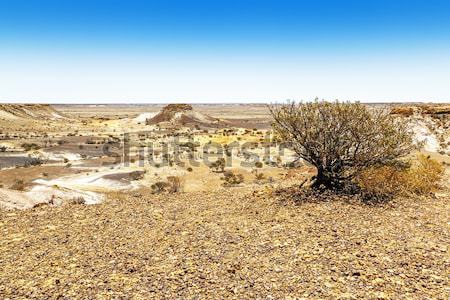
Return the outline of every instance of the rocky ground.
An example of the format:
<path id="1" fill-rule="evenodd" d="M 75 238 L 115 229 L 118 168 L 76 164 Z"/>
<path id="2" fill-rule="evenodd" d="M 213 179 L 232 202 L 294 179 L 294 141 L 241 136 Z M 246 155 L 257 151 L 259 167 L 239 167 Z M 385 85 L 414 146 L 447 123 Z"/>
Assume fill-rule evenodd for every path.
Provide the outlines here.
<path id="1" fill-rule="evenodd" d="M 268 187 L 257 189 L 236 187 L 211 192 L 186 193 L 171 195 L 151 195 L 144 190 L 127 195 L 114 194 L 102 204 L 88 206 L 72 204 L 55 207 L 45 206 L 23 211 L 0 211 L 0 298 L 114 298 L 221 299 L 225 298 L 294 299 L 447 299 L 449 260 L 448 250 L 449 236 L 448 212 L 450 208 L 448 194 L 441 193 L 439 197 L 419 199 L 403 199 L 381 205 L 370 205 L 345 200 L 324 202 L 288 203 L 275 198 Z"/>

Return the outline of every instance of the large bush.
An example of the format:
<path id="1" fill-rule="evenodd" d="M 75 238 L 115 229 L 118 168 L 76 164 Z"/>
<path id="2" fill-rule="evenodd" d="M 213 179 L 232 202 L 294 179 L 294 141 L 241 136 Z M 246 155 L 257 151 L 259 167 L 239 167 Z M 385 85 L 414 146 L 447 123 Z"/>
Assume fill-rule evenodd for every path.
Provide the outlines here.
<path id="1" fill-rule="evenodd" d="M 289 143 L 295 153 L 301 158 L 317 168 L 317 175 L 312 187 L 324 187 L 330 189 L 341 189 L 363 170 L 371 167 L 392 164 L 398 159 L 408 154 L 412 149 L 412 135 L 407 129 L 406 124 L 391 116 L 388 112 L 381 109 L 370 108 L 360 103 L 315 101 L 310 103 L 290 103 L 282 105 L 273 105 L 269 107 L 274 120 L 273 127 L 275 135 L 281 140 Z"/>

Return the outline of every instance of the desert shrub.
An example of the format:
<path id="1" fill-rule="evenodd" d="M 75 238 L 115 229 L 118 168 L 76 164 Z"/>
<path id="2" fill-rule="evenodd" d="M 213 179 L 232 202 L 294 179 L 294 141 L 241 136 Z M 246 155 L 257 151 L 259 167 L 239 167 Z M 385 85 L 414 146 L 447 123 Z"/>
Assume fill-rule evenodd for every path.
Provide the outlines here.
<path id="1" fill-rule="evenodd" d="M 192 172 L 193 170 L 193 168 L 192 167 L 188 167 L 187 170 L 188 172 Z"/>
<path id="2" fill-rule="evenodd" d="M 155 193 L 160 193 L 165 192 L 169 185 L 169 183 L 164 181 L 159 181 L 151 185 L 152 192 Z"/>
<path id="3" fill-rule="evenodd" d="M 10 188 L 14 190 L 23 191 L 25 190 L 25 185 L 23 180 L 19 179 L 20 180 L 16 180 L 15 182 Z"/>
<path id="4" fill-rule="evenodd" d="M 168 178 L 167 176 L 167 181 L 169 184 L 168 192 L 173 193 L 181 192 L 182 190 L 182 182 L 180 177 L 176 176 L 169 176 Z"/>
<path id="5" fill-rule="evenodd" d="M 435 192 L 439 187 L 439 183 L 442 177 L 445 168 L 437 161 L 425 155 L 419 155 L 416 160 L 412 161 L 408 166 L 388 165 L 368 168 L 360 173 L 355 179 L 355 181 L 361 189 L 364 196 L 367 198 L 392 197 L 398 195 L 426 195 Z"/>
<path id="6" fill-rule="evenodd" d="M 35 143 L 24 143 L 20 146 L 26 151 L 37 150 L 39 150 L 41 147 Z"/>
<path id="7" fill-rule="evenodd" d="M 258 168 L 262 168 L 263 167 L 263 163 L 259 161 L 255 162 L 255 167 Z"/>
<path id="8" fill-rule="evenodd" d="M 439 184 L 444 172 L 444 167 L 436 160 L 432 159 L 428 156 L 423 155 L 419 155 L 416 161 L 412 161 L 412 166 L 407 170 L 404 176 L 404 179 L 407 193 L 420 194 L 428 194 L 434 192 L 439 189 Z"/>
<path id="9" fill-rule="evenodd" d="M 255 182 L 259 184 L 264 183 L 266 179 L 266 177 L 263 173 L 259 172 L 256 169 L 253 173 L 255 178 Z"/>
<path id="10" fill-rule="evenodd" d="M 243 182 L 244 179 L 242 174 L 236 174 L 230 171 L 227 171 L 223 173 L 225 174 L 224 175 L 222 179 L 224 180 L 223 186 L 234 186 L 239 184 Z"/>
<path id="11" fill-rule="evenodd" d="M 143 179 L 146 172 L 144 171 L 134 171 L 130 173 L 129 174 L 129 178 L 134 181 Z"/>
<path id="12" fill-rule="evenodd" d="M 152 192 L 157 194 L 166 192 L 167 193 L 174 193 L 181 192 L 182 190 L 182 182 L 179 176 L 168 176 L 166 181 L 159 181 L 151 185 Z"/>
<path id="13" fill-rule="evenodd" d="M 316 167 L 317 173 L 312 186 L 316 188 L 321 187 L 340 190 L 347 186 L 357 174 L 368 168 L 387 165 L 408 154 L 413 149 L 412 142 L 412 134 L 408 131 L 406 123 L 395 118 L 386 111 L 381 109 L 370 109 L 360 103 L 316 101 L 309 103 L 290 103 L 282 105 L 273 105 L 269 107 L 274 120 L 273 127 L 276 138 L 284 142 L 289 142 L 292 149 L 300 158 Z"/>
<path id="14" fill-rule="evenodd" d="M 0 152 L 6 152 L 7 149 L 6 146 L 0 146 Z"/>
<path id="15" fill-rule="evenodd" d="M 224 171 L 226 163 L 224 158 L 220 158 L 214 162 L 210 164 L 209 168 L 216 172 L 220 172 L 220 173 Z"/>
<path id="16" fill-rule="evenodd" d="M 43 161 L 39 158 L 32 157 L 28 157 L 25 161 L 23 165 L 26 168 L 33 166 L 38 166 L 43 164 Z"/>
<path id="17" fill-rule="evenodd" d="M 72 199 L 68 200 L 69 205 L 70 204 L 77 205 L 85 204 L 86 202 L 86 200 L 81 196 L 77 197 L 73 197 Z"/>

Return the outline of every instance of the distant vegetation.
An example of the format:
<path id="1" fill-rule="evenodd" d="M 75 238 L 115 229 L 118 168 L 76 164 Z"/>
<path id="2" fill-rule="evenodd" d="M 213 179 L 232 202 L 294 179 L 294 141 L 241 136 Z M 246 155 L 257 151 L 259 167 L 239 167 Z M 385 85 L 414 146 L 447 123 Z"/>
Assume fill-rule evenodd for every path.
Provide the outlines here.
<path id="1" fill-rule="evenodd" d="M 38 150 L 42 147 L 40 146 L 35 143 L 23 143 L 21 146 L 25 151 Z"/>

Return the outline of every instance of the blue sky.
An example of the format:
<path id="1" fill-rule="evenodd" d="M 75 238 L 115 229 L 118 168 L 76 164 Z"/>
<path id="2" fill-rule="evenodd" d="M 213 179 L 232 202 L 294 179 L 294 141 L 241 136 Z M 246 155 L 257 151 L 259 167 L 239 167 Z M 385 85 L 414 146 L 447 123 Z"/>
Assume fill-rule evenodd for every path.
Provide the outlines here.
<path id="1" fill-rule="evenodd" d="M 5 102 L 217 102 L 271 102 L 289 99 L 308 100 L 316 97 L 330 99 L 371 101 L 450 101 L 450 1 L 438 0 L 367 0 L 353 1 L 229 0 L 151 1 L 127 0 L 0 0 L 0 101 Z"/>

